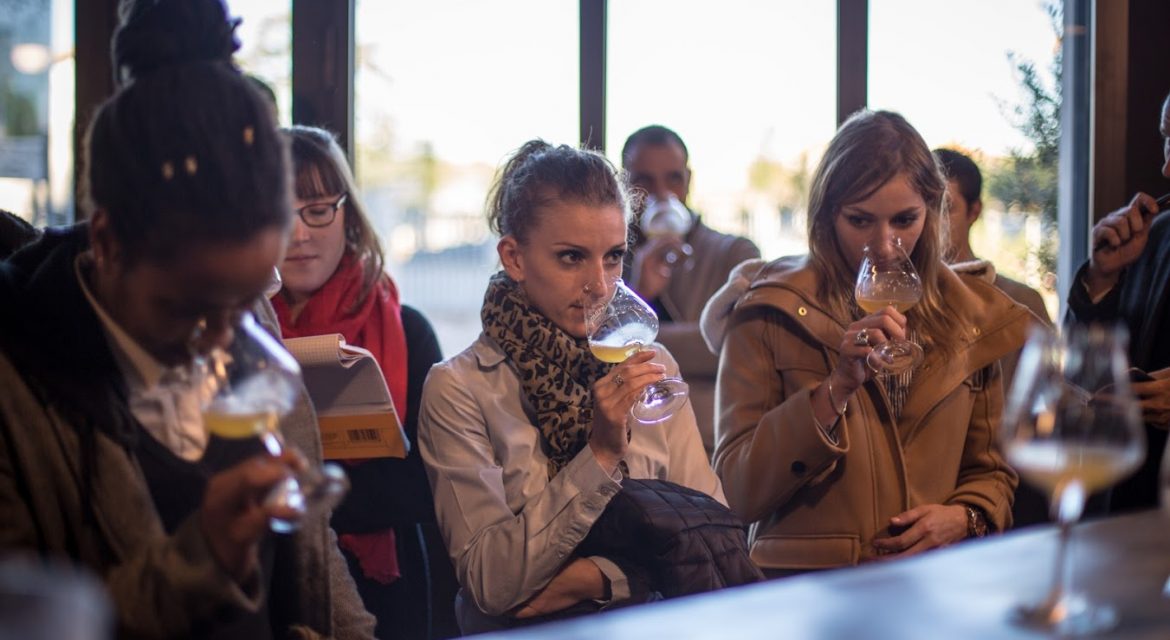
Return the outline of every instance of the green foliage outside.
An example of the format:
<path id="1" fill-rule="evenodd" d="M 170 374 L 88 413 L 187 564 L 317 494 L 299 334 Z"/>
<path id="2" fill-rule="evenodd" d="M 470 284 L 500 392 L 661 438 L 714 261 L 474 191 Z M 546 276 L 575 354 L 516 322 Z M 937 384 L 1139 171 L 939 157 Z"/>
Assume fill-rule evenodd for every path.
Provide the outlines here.
<path id="1" fill-rule="evenodd" d="M 1008 157 L 989 170 L 987 191 L 989 196 L 1001 202 L 1005 211 L 1040 216 L 1043 228 L 1042 241 L 1035 252 L 1045 272 L 1055 272 L 1057 259 L 1056 232 L 1058 165 L 1060 126 L 1062 59 L 1060 43 L 1063 35 L 1063 6 L 1059 1 L 1047 0 L 1044 6 L 1049 16 L 1057 41 L 1052 60 L 1045 72 L 1039 69 L 1036 62 L 1008 52 L 1008 59 L 1015 69 L 1024 95 L 1024 102 L 1013 105 L 1002 105 L 1010 121 L 1034 146 L 1030 151 L 1012 150 Z"/>

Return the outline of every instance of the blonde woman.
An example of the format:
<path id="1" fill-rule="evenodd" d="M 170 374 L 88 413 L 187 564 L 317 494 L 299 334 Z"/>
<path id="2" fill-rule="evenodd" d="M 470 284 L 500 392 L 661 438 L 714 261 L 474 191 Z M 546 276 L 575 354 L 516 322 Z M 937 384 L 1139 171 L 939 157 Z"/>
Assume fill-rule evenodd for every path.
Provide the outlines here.
<path id="1" fill-rule="evenodd" d="M 726 335 L 708 336 L 709 342 L 722 343 L 718 384 L 715 466 L 733 510 L 752 525 L 752 558 L 771 576 L 857 564 L 881 556 L 907 556 L 1008 527 L 1016 475 L 1004 462 L 995 437 L 1004 397 L 997 359 L 1023 344 L 1029 313 L 986 282 L 951 272 L 941 260 L 944 181 L 924 140 L 900 115 L 887 112 L 861 112 L 846 122 L 836 134 L 814 176 L 809 203 L 809 256 L 776 259 L 753 276 L 734 273 L 746 289 L 726 323 Z M 904 315 L 890 306 L 868 315 L 857 307 L 852 291 L 865 245 L 886 247 L 900 241 L 923 280 L 923 299 Z M 923 364 L 899 376 L 875 377 L 865 361 L 873 347 L 888 339 L 908 339 L 925 349 Z"/>

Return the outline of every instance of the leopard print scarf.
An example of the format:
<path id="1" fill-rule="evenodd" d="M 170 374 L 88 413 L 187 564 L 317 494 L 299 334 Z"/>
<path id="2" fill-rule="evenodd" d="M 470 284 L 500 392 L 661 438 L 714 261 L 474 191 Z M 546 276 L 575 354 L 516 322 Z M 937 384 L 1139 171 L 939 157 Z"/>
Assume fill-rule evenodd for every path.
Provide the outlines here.
<path id="1" fill-rule="evenodd" d="M 481 311 L 483 331 L 502 348 L 520 378 L 522 388 L 536 412 L 537 423 L 548 460 L 548 476 L 552 479 L 588 442 L 594 414 L 591 386 L 595 381 L 609 372 L 613 365 L 599 361 L 589 351 L 585 340 L 572 337 L 557 326 L 530 304 L 524 290 L 502 270 L 490 279 Z"/>

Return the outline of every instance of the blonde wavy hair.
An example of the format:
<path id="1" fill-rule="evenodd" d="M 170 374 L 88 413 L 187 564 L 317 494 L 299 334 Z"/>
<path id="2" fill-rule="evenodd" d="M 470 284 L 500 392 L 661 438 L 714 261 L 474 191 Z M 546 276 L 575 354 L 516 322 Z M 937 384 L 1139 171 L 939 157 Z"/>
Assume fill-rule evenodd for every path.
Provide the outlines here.
<path id="1" fill-rule="evenodd" d="M 939 274 L 947 268 L 942 259 L 946 229 L 945 198 L 946 183 L 935 158 L 921 136 L 901 115 L 892 112 L 863 110 L 852 115 L 839 129 L 817 167 L 810 187 L 808 225 L 810 264 L 820 277 L 818 295 L 838 318 L 851 318 L 854 312 L 853 295 L 856 274 L 846 261 L 833 224 L 844 207 L 867 199 L 896 175 L 904 175 L 926 204 L 926 214 L 921 235 L 910 256 L 922 280 L 923 299 L 907 313 L 909 325 L 916 330 L 924 347 L 938 349 L 945 355 L 955 353 L 961 330 L 954 316 L 946 312 L 939 286 Z"/>

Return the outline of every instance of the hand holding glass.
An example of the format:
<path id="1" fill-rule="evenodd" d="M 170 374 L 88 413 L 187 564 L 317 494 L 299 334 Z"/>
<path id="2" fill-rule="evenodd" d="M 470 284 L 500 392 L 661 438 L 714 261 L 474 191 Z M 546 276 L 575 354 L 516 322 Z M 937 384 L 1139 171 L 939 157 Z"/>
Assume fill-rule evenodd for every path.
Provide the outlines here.
<path id="1" fill-rule="evenodd" d="M 592 283 L 585 287 L 585 323 L 590 351 L 600 360 L 610 363 L 620 363 L 654 341 L 659 329 L 659 321 L 653 309 L 618 278 L 607 286 L 602 283 Z M 681 378 L 668 377 L 646 387 L 641 397 L 630 410 L 635 420 L 647 424 L 653 424 L 670 418 L 686 402 L 688 386 Z"/>
<path id="2" fill-rule="evenodd" d="M 895 238 L 893 243 L 886 246 L 866 245 L 855 287 L 855 298 L 857 305 L 868 313 L 875 313 L 890 305 L 900 313 L 905 313 L 920 301 L 922 294 L 921 280 L 912 262 L 902 246 L 900 239 Z M 877 375 L 895 375 L 914 368 L 922 362 L 924 353 L 921 347 L 909 340 L 889 340 L 873 347 L 867 358 L 867 364 Z"/>
<path id="3" fill-rule="evenodd" d="M 1071 327 L 1065 336 L 1057 336 L 1045 328 L 1034 328 L 1019 361 L 1001 429 L 1006 457 L 1024 480 L 1050 494 L 1052 514 L 1060 526 L 1060 539 L 1051 591 L 1044 602 L 1019 607 L 1015 616 L 1020 622 L 1066 635 L 1095 633 L 1115 626 L 1118 617 L 1112 607 L 1095 604 L 1069 588 L 1066 574 L 1067 550 L 1072 525 L 1080 518 L 1087 496 L 1115 484 L 1138 468 L 1146 452 L 1139 407 L 1131 390 L 1126 361 L 1126 333 L 1124 328 L 1091 327 Z"/>
<path id="4" fill-rule="evenodd" d="M 300 367 L 292 356 L 258 324 L 250 313 L 244 313 L 237 322 L 231 344 L 225 348 L 215 348 L 205 355 L 197 356 L 202 378 L 204 426 L 209 433 L 225 439 L 259 438 L 270 455 L 280 456 L 286 446 L 278 428 L 279 419 L 293 409 L 300 390 Z M 266 499 L 266 504 L 300 514 L 296 519 L 273 519 L 270 526 L 275 531 L 284 533 L 296 530 L 303 519 L 326 512 L 336 506 L 349 488 L 348 478 L 336 464 L 326 464 L 319 468 L 307 465 L 273 488 Z"/>

